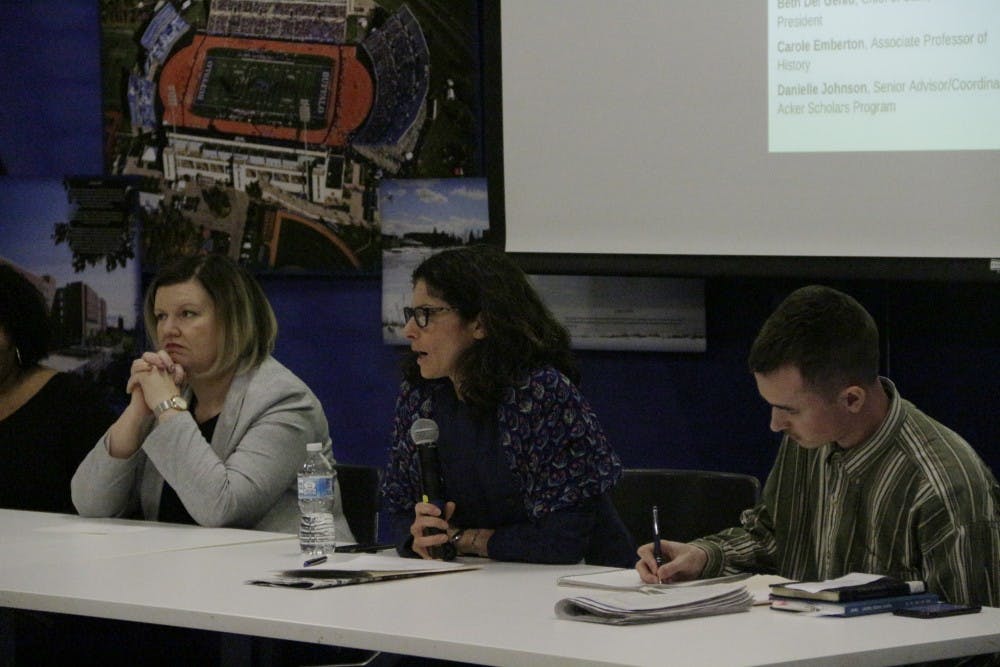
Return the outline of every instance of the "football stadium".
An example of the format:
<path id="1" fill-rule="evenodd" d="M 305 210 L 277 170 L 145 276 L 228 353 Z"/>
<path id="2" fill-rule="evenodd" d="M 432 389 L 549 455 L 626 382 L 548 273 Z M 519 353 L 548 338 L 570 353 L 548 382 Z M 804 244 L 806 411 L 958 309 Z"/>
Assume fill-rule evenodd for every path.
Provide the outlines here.
<path id="1" fill-rule="evenodd" d="M 163 114 L 163 124 L 177 129 L 208 130 L 234 135 L 300 142 L 317 146 L 342 147 L 368 116 L 374 97 L 374 85 L 369 73 L 356 56 L 357 47 L 350 45 L 307 44 L 267 40 L 196 35 L 191 44 L 173 55 L 164 66 L 159 80 L 160 100 L 167 100 Z"/>
<path id="2" fill-rule="evenodd" d="M 251 203 L 247 211 L 265 210 L 259 217 L 244 222 L 201 218 L 196 223 L 234 242 L 224 244 L 242 260 L 270 266 L 318 267 L 339 264 L 356 268 L 370 261 L 359 259 L 358 252 L 377 260 L 377 203 L 366 174 L 374 170 L 395 173 L 413 154 L 427 115 L 430 63 L 428 45 L 413 13 L 404 5 L 355 43 L 344 43 L 346 20 L 362 6 L 337 0 L 220 0 L 212 3 L 204 29 L 193 29 L 169 2 L 159 6 L 139 41 L 146 50 L 145 63 L 129 75 L 127 96 L 133 132 L 160 143 L 159 158 L 143 159 L 136 169 L 157 168 L 167 184 L 191 197 L 190 188 L 226 188 L 245 200 L 249 192 L 267 204 L 263 209 Z M 317 244 L 327 247 L 317 254 Z"/>

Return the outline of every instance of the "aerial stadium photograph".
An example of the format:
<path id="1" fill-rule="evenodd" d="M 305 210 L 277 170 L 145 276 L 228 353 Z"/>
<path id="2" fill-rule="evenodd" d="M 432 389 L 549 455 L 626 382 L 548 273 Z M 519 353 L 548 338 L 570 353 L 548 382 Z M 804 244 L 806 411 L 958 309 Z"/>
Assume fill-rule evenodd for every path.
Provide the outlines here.
<path id="1" fill-rule="evenodd" d="M 372 0 L 197 0 L 148 2 L 101 0 L 101 48 L 104 167 L 106 174 L 134 176 L 141 191 L 141 250 L 144 268 L 151 270 L 176 253 L 224 252 L 254 271 L 292 273 L 374 273 L 380 269 L 383 237 L 378 192 L 382 179 L 483 177 L 478 2 L 376 2 Z"/>

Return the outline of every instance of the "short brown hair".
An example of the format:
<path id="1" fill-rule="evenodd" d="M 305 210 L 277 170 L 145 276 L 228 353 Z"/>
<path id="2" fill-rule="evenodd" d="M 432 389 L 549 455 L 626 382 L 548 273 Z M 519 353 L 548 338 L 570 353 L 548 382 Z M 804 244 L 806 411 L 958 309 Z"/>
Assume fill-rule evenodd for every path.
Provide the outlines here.
<path id="1" fill-rule="evenodd" d="M 821 393 L 834 394 L 848 385 L 868 386 L 877 379 L 879 362 L 879 336 L 876 322 L 860 303 L 847 294 L 825 286 L 811 285 L 792 292 L 765 322 L 751 348 L 748 365 L 753 373 L 767 374 L 789 364 L 797 367 L 806 384 Z"/>
<path id="2" fill-rule="evenodd" d="M 144 303 L 144 319 L 150 341 L 155 348 L 160 347 L 156 335 L 156 322 L 154 310 L 155 295 L 159 288 L 196 280 L 212 298 L 221 327 L 220 344 L 215 363 L 207 372 L 208 376 L 220 375 L 233 371 L 240 373 L 257 366 L 272 353 L 277 335 L 277 323 L 272 309 L 260 285 L 246 270 L 225 255 L 210 254 L 178 258 L 160 270 L 146 292 Z"/>

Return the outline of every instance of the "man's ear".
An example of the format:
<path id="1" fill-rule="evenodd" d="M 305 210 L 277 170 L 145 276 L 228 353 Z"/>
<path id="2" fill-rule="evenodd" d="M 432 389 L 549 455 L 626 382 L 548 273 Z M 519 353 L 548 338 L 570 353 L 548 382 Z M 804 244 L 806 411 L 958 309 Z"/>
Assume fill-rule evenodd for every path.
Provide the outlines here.
<path id="1" fill-rule="evenodd" d="M 842 390 L 838 397 L 839 400 L 850 413 L 859 413 L 864 406 L 867 398 L 867 393 L 864 388 L 856 385 L 851 385 Z"/>

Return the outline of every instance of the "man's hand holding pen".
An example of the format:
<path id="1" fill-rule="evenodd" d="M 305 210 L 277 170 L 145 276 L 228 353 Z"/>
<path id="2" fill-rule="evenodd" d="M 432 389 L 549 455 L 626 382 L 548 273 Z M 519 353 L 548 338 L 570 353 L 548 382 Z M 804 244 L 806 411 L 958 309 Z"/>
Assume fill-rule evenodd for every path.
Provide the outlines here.
<path id="1" fill-rule="evenodd" d="M 643 582 L 650 584 L 661 583 L 675 583 L 699 578 L 708 560 L 706 552 L 698 547 L 687 543 L 659 540 L 656 542 L 643 545 L 637 551 L 640 559 L 635 566 Z M 663 563 L 658 566 L 654 550 L 654 544 L 658 544 Z"/>

